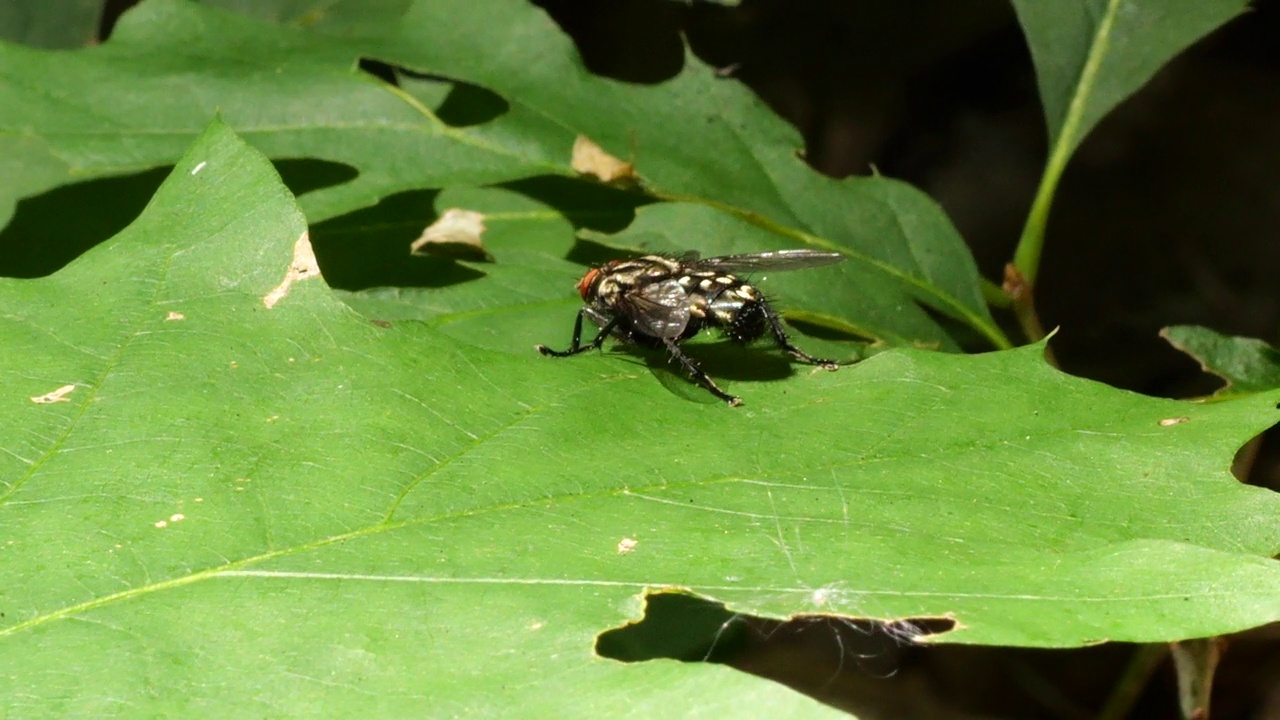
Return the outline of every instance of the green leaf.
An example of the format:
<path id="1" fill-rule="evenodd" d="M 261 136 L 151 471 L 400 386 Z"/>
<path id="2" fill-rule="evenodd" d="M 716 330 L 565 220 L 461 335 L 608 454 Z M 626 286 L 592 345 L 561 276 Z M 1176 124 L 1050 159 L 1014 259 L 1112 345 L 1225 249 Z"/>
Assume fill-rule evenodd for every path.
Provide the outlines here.
<path id="1" fill-rule="evenodd" d="M 216 122 L 181 160 L 142 216 L 124 232 L 48 278 L 0 281 L 0 385 L 10 392 L 0 423 L 0 664 L 0 715 L 122 716 L 475 715 L 652 717 L 655 710 L 726 717 L 818 716 L 834 712 L 773 683 L 707 664 L 617 663 L 592 654 L 597 634 L 637 618 L 644 592 L 679 587 L 726 603 L 731 611 L 776 617 L 813 612 L 880 618 L 954 617 L 960 629 L 941 640 L 1049 647 L 1218 635 L 1279 619 L 1280 500 L 1271 492 L 1237 483 L 1226 471 L 1235 448 L 1278 418 L 1276 392 L 1207 405 L 1146 398 L 1059 373 L 1043 363 L 1040 347 L 970 356 L 895 349 L 834 373 L 770 369 L 767 351 L 738 351 L 726 379 L 748 404 L 737 409 L 668 391 L 631 353 L 609 352 L 562 360 L 539 357 L 530 346 L 567 330 L 572 308 L 548 305 L 494 327 L 371 322 L 344 306 L 308 268 L 303 218 L 263 158 Z"/>
<path id="2" fill-rule="evenodd" d="M 256 18 L 276 23 L 289 23 L 304 24 L 326 16 L 330 8 L 350 4 L 339 0 L 198 0 L 200 4 L 228 11 L 252 16 Z M 366 0 L 365 4 L 372 5 L 386 4 L 377 0 L 372 1 Z M 402 6 L 408 2 L 401 2 Z"/>
<path id="3" fill-rule="evenodd" d="M 901 288 L 894 294 L 900 301 L 909 295 L 976 328 L 998 345 L 1007 345 L 981 299 L 976 269 L 961 239 L 937 205 L 911 186 L 884 178 L 829 179 L 814 172 L 799 159 L 801 137 L 739 83 L 723 81 L 690 55 L 680 76 L 658 86 L 635 86 L 591 76 L 583 67 L 567 36 L 547 31 L 552 22 L 533 6 L 506 0 L 417 2 L 395 32 L 359 39 L 360 53 L 422 72 L 469 80 L 495 91 L 524 108 L 515 118 L 534 116 L 588 137 L 619 158 L 634 152 L 637 171 L 648 189 L 665 198 L 705 203 L 740 216 L 794 240 L 836 247 L 890 276 Z M 936 332 L 922 341 L 944 342 Z"/>
<path id="4" fill-rule="evenodd" d="M 1270 391 L 1280 387 L 1280 350 L 1262 340 L 1252 338 L 1225 336 L 1208 328 L 1197 326 L 1172 326 L 1162 330 L 1160 335 L 1176 348 L 1197 360 L 1204 370 L 1225 380 L 1227 385 L 1215 395 L 1251 394 Z"/>
<path id="5" fill-rule="evenodd" d="M 247 15 L 276 23 L 289 23 L 304 27 L 320 24 L 332 26 L 341 26 L 349 30 L 360 28 L 375 28 L 398 21 L 407 11 L 414 0 L 198 0 L 201 4 Z"/>
<path id="6" fill-rule="evenodd" d="M 0 75 L 12 100 L 0 106 L 1 154 L 13 166 L 0 182 L 0 202 L 14 202 L 71 180 L 140 170 L 172 162 L 214 111 L 270 158 L 311 158 L 351 169 L 355 179 L 314 189 L 300 198 L 312 223 L 330 220 L 412 191 L 504 183 L 539 176 L 578 177 L 570 162 L 574 140 L 585 135 L 622 158 L 634 149 L 636 170 L 648 191 L 663 198 L 707 205 L 773 232 L 779 245 L 837 247 L 877 277 L 879 304 L 901 309 L 886 328 L 884 312 L 842 319 L 851 326 L 879 328 L 880 337 L 946 348 L 956 344 L 944 327 L 916 306 L 922 304 L 971 327 L 996 346 L 1009 346 L 981 299 L 976 268 L 962 241 L 937 205 L 911 186 L 883 178 L 832 180 L 816 173 L 797 156 L 802 139 L 741 84 L 723 79 L 691 56 L 679 77 L 657 86 L 636 86 L 593 76 L 585 70 L 571 43 L 541 10 L 522 0 L 424 0 L 407 7 L 388 2 L 374 15 L 358 17 L 335 6 L 297 27 L 275 25 L 177 0 L 150 0 L 126 14 L 105 46 L 53 55 L 0 46 Z M 442 96 L 440 83 L 403 77 L 403 86 L 390 86 L 353 68 L 361 56 L 464 81 Z M 687 233 L 691 249 L 714 240 Z M 49 78 L 46 85 L 31 87 L 29 77 Z"/>
<path id="7" fill-rule="evenodd" d="M 1244 11 L 1247 0 L 1062 0 L 1055 2 L 1012 0 L 1031 50 L 1052 147 L 1069 155 L 1105 114 L 1144 85 L 1157 71 L 1188 46 Z"/>
<path id="8" fill-rule="evenodd" d="M 1030 48 L 1049 132 L 1050 157 L 1015 256 L 1015 264 L 1030 285 L 1034 286 L 1039 267 L 1045 226 L 1057 184 L 1074 150 L 1103 117 L 1142 86 L 1180 51 L 1243 11 L 1248 0 L 1057 0 L 1048 3 L 1037 0 L 1012 0 Z"/>
<path id="9" fill-rule="evenodd" d="M 96 39 L 104 0 L 12 0 L 0 4 L 0 39 L 46 49 L 81 47 Z"/>

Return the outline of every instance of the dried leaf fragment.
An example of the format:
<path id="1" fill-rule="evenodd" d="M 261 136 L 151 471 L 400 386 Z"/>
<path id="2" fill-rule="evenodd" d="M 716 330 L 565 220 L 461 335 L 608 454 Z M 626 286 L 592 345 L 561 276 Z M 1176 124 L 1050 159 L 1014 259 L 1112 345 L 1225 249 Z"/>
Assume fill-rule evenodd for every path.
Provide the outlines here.
<path id="1" fill-rule="evenodd" d="M 571 167 L 576 172 L 594 177 L 605 183 L 634 183 L 636 179 L 635 167 L 632 163 L 623 161 L 611 155 L 587 137 L 579 135 L 575 140 L 572 150 Z"/>
<path id="2" fill-rule="evenodd" d="M 494 257 L 483 247 L 484 215 L 478 212 L 459 208 L 449 208 L 438 219 L 424 230 L 421 236 L 410 245 L 411 254 L 421 256 L 432 256 L 480 262 L 494 262 Z"/>
<path id="3" fill-rule="evenodd" d="M 76 386 L 73 384 L 69 384 L 60 387 L 46 394 L 29 398 L 33 402 L 39 404 L 46 404 L 60 402 L 70 402 L 65 396 L 75 390 Z"/>
<path id="4" fill-rule="evenodd" d="M 262 298 L 264 306 L 270 309 L 287 295 L 293 283 L 321 275 L 312 246 L 309 240 L 309 233 L 303 232 L 295 242 L 293 258 L 282 282 Z"/>

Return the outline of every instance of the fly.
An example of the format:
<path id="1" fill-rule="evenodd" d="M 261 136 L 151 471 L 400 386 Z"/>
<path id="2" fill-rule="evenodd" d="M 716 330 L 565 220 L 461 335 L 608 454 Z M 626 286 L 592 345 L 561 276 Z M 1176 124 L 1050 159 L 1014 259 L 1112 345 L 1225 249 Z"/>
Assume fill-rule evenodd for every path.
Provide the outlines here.
<path id="1" fill-rule="evenodd" d="M 650 255 L 631 260 L 615 260 L 588 271 L 576 286 L 585 303 L 577 315 L 570 347 L 564 351 L 553 350 L 543 344 L 536 347 L 544 356 L 564 357 L 599 348 L 609 335 L 625 342 L 665 349 L 697 383 L 731 406 L 741 405 L 742 399 L 724 392 L 678 345 L 706 328 L 718 328 L 732 341 L 745 345 L 769 334 L 775 343 L 797 361 L 836 371 L 838 362 L 814 357 L 791 343 L 778 315 L 760 291 L 736 273 L 795 270 L 824 266 L 845 260 L 842 254 L 807 250 L 782 250 L 769 252 L 702 258 L 693 252 L 677 257 Z M 584 346 L 581 341 L 584 317 L 600 329 L 595 338 Z"/>

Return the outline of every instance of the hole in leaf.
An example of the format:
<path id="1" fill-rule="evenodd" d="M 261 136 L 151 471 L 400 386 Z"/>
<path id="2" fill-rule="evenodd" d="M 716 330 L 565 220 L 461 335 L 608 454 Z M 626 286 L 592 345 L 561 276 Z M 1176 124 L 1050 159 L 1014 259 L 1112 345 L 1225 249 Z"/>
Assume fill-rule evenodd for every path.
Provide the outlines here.
<path id="1" fill-rule="evenodd" d="M 832 615 L 800 614 L 786 620 L 769 619 L 730 611 L 721 603 L 683 592 L 662 591 L 648 594 L 645 599 L 645 610 L 643 619 L 600 633 L 594 649 L 600 656 L 625 662 L 635 662 L 662 658 L 690 661 L 733 663 L 741 648 L 755 643 L 784 639 L 778 636 L 812 631 L 817 625 L 831 628 L 830 636 L 850 640 L 842 649 L 865 655 L 884 654 L 890 649 L 914 645 L 925 636 L 950 632 L 957 624 L 949 618 L 919 618 L 889 622 Z"/>
<path id="2" fill-rule="evenodd" d="M 787 620 L 775 620 L 731 612 L 722 604 L 682 592 L 659 592 L 646 595 L 644 617 L 639 621 L 605 631 L 596 638 L 595 651 L 600 656 L 624 662 L 637 662 L 661 659 L 722 664 L 781 683 L 831 703 L 833 691 L 845 691 L 851 683 L 880 683 L 894 676 L 909 652 L 931 652 L 916 643 L 923 636 L 948 632 L 955 627 L 955 622 L 941 617 L 884 622 L 829 615 L 799 615 Z"/>
<path id="3" fill-rule="evenodd" d="M 684 593 L 662 592 L 647 595 L 645 602 L 645 612 L 642 620 L 606 631 L 597 637 L 595 650 L 600 656 L 625 662 L 634 662 L 664 658 L 685 661 L 703 661 L 713 657 L 718 645 L 731 642 L 733 637 L 722 637 L 736 614 L 727 610 L 724 605 Z"/>

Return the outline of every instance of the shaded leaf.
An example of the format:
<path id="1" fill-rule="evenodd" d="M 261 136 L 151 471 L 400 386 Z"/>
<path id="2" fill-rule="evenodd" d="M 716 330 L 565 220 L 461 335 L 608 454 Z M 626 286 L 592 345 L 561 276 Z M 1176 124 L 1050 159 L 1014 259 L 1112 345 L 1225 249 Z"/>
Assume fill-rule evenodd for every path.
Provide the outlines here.
<path id="1" fill-rule="evenodd" d="M 319 222 L 373 206 L 402 193 L 425 189 L 491 184 L 548 175 L 578 177 L 571 160 L 575 138 L 587 135 L 614 157 L 634 155 L 636 177 L 652 194 L 715 207 L 764 227 L 792 246 L 815 245 L 843 250 L 877 271 L 887 304 L 924 304 L 973 328 L 997 347 L 1009 345 L 980 298 L 976 268 L 959 236 L 936 204 L 910 186 L 880 177 L 834 180 L 820 176 L 796 156 L 801 137 L 736 81 L 718 79 L 712 69 L 690 57 L 683 72 L 670 83 L 641 87 L 595 77 L 585 70 L 571 43 L 542 11 L 522 0 L 387 3 L 365 18 L 346 12 L 353 4 L 341 3 L 296 27 L 275 25 L 177 0 L 149 0 L 123 16 L 110 43 L 75 53 L 43 54 L 0 46 L 0 86 L 13 100 L 0 107 L 0 155 L 12 168 L 0 176 L 0 207 L 77 178 L 128 172 L 171 163 L 214 111 L 272 158 L 310 158 L 359 170 L 353 180 L 315 189 L 300 198 L 309 220 Z M 468 95 L 446 114 L 453 90 L 440 101 L 438 80 L 412 79 L 394 87 L 352 68 L 360 57 L 374 58 L 421 73 L 465 80 Z M 911 310 L 912 327 L 891 326 L 884 335 L 940 347 L 953 344 L 943 326 L 931 321 L 922 336 L 918 310 Z M 50 78 L 47 86 L 30 87 L 26 77 Z M 849 324 L 880 325 L 854 317 Z"/>
<path id="2" fill-rule="evenodd" d="M 1196 359 L 1204 370 L 1225 380 L 1227 385 L 1216 394 L 1249 394 L 1269 391 L 1280 387 L 1280 350 L 1261 340 L 1252 338 L 1225 336 L 1208 328 L 1197 326 L 1171 326 L 1163 329 L 1160 334 L 1176 348 Z"/>
<path id="3" fill-rule="evenodd" d="M 1057 186 L 1074 150 L 1104 115 L 1147 82 L 1167 62 L 1186 47 L 1242 11 L 1246 0 L 1064 0 L 1053 2 L 1014 0 L 1013 4 L 1031 51 L 1049 133 L 1050 148 L 1046 168 L 1014 255 L 1013 270 L 1025 291 L 1035 287 L 1039 271 L 1047 221 Z M 1044 335 L 1036 320 L 1024 319 L 1022 323 L 1033 337 Z M 1029 319 L 1029 293 L 1015 303 Z"/>
<path id="4" fill-rule="evenodd" d="M 51 49 L 83 47 L 96 39 L 105 0 L 60 0 L 53 2 L 46 0 L 7 0 L 0 4 L 0 39 L 39 48 Z"/>
<path id="5" fill-rule="evenodd" d="M 1144 85 L 1157 71 L 1188 46 L 1245 10 L 1248 0 L 1058 0 L 1052 3 L 1035 0 L 1012 0 L 1032 54 L 1052 146 L 1064 146 L 1062 152 L 1068 156 L 1105 114 Z"/>

